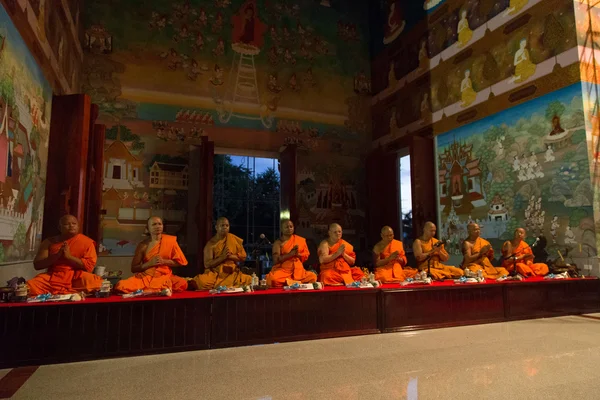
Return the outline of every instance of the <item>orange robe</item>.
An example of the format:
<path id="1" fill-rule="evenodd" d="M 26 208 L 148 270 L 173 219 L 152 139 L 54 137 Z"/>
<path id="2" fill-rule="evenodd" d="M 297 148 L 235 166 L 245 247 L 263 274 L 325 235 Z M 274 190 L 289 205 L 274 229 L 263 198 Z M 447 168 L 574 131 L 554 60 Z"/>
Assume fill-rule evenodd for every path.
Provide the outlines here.
<path id="1" fill-rule="evenodd" d="M 397 283 L 405 281 L 408 278 L 414 277 L 419 271 L 411 268 L 403 269 L 402 265 L 399 260 L 395 260 L 383 266 L 375 268 L 375 279 L 383 283 Z M 402 242 L 394 239 L 383 250 L 380 254 L 380 260 L 384 259 L 390 256 L 393 252 L 397 251 L 399 255 L 399 258 L 403 260 L 403 264 L 406 265 L 407 261 Z"/>
<path id="2" fill-rule="evenodd" d="M 428 263 L 430 268 L 430 274 L 433 279 L 442 280 L 452 278 L 458 278 L 464 275 L 464 273 L 462 269 L 452 266 L 448 266 L 441 263 L 439 255 L 433 255 L 429 262 L 425 260 L 418 264 L 418 270 L 428 270 Z M 424 253 L 432 250 L 434 245 L 439 242 L 436 238 L 432 238 L 429 242 L 425 242 L 419 239 L 421 244 L 421 248 Z M 444 245 L 442 245 L 440 252 L 445 253 Z"/>
<path id="3" fill-rule="evenodd" d="M 173 274 L 171 267 L 164 265 L 158 265 L 141 272 L 137 273 L 132 277 L 118 282 L 115 286 L 115 291 L 119 293 L 132 293 L 141 290 L 156 292 L 160 291 L 164 289 L 169 289 L 173 292 L 181 292 L 186 290 L 188 285 L 186 280 Z M 184 267 L 188 262 L 177 242 L 176 236 L 162 234 L 160 242 L 151 249 L 146 249 L 143 259 L 144 263 L 158 255 L 165 259 L 172 260 Z"/>
<path id="4" fill-rule="evenodd" d="M 69 265 L 62 259 L 60 259 L 44 273 L 39 274 L 31 280 L 27 281 L 27 285 L 29 289 L 29 295 L 34 296 L 47 293 L 56 294 L 65 294 L 81 292 L 88 294 L 100 289 L 103 279 L 100 277 L 91 273 L 93 270 L 97 261 L 97 256 L 95 248 L 95 241 L 82 234 L 78 234 L 72 238 L 66 240 L 72 256 L 81 259 L 84 265 L 85 270 L 75 269 Z M 57 254 L 61 249 L 63 245 L 63 241 L 58 241 L 49 245 L 48 252 L 49 255 Z"/>
<path id="5" fill-rule="evenodd" d="M 281 256 L 287 254 L 292 250 L 294 246 L 298 245 L 298 252 L 296 256 L 286 260 L 282 263 L 274 265 L 271 271 L 267 276 L 267 285 L 271 287 L 282 287 L 286 285 L 291 285 L 295 283 L 315 283 L 318 277 L 313 273 L 305 270 L 303 264 L 308 258 L 310 254 L 305 239 L 296 235 L 292 235 L 281 247 Z"/>
<path id="6" fill-rule="evenodd" d="M 476 262 L 465 264 L 464 267 L 475 273 L 482 269 L 484 278 L 489 279 L 497 279 L 503 276 L 508 276 L 509 274 L 506 269 L 501 267 L 497 268 L 493 266 L 489 258 L 493 257 L 493 249 L 490 249 L 487 255 L 486 255 L 481 258 Z M 478 237 L 473 246 L 472 253 L 477 253 L 484 247 L 491 244 L 486 240 Z"/>
<path id="7" fill-rule="evenodd" d="M 215 268 L 210 269 L 206 269 L 204 273 L 198 275 L 193 278 L 199 289 L 203 290 L 216 288 L 221 286 L 232 287 L 239 287 L 251 285 L 252 277 L 241 272 L 236 263 L 232 260 L 227 260 Z M 226 237 L 217 242 L 213 248 L 213 254 L 215 258 L 221 254 L 226 246 L 231 253 L 237 255 L 238 258 L 245 259 L 247 254 L 243 246 L 243 240 L 229 232 Z"/>
<path id="8" fill-rule="evenodd" d="M 548 274 L 549 270 L 548 266 L 543 263 L 533 263 L 532 257 L 527 259 L 518 261 L 516 264 L 517 272 L 525 277 L 534 276 L 544 276 Z M 531 248 L 525 241 L 522 241 L 517 247 L 513 249 L 513 254 L 519 257 L 523 255 L 533 255 Z M 515 264 L 513 259 L 504 259 L 502 266 L 512 273 L 514 269 Z"/>
<path id="9" fill-rule="evenodd" d="M 350 284 L 363 278 L 364 274 L 358 267 L 352 267 L 346 262 L 342 256 L 340 256 L 332 261 L 320 265 L 319 281 L 326 285 L 343 285 Z M 335 245 L 329 247 L 329 255 L 335 253 L 343 243 L 345 246 L 345 254 L 355 259 L 356 256 L 353 250 L 353 246 L 341 238 Z"/>

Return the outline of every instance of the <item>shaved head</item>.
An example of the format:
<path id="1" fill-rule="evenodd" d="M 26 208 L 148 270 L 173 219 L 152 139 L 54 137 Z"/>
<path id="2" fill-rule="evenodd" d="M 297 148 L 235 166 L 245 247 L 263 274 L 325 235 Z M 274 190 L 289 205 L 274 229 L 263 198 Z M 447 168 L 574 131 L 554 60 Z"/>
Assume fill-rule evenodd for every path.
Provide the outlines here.
<path id="1" fill-rule="evenodd" d="M 435 236 L 436 230 L 436 226 L 433 222 L 429 221 L 424 224 L 423 233 L 423 239 L 425 240 L 429 240 Z"/>
<path id="2" fill-rule="evenodd" d="M 225 217 L 220 217 L 216 220 L 215 225 L 216 226 L 218 226 L 221 222 L 225 221 L 229 222 L 227 218 Z"/>
<path id="3" fill-rule="evenodd" d="M 394 233 L 393 229 L 389 226 L 385 226 L 381 229 L 381 233 L 380 235 L 382 239 L 383 243 L 388 244 L 394 239 Z"/>
<path id="4" fill-rule="evenodd" d="M 333 224 L 330 224 L 328 232 L 329 236 L 329 240 L 333 242 L 340 240 L 342 237 L 342 226 L 336 223 L 331 223 Z"/>
<path id="5" fill-rule="evenodd" d="M 340 224 L 336 223 L 332 223 L 331 225 L 330 223 L 328 230 L 331 231 L 336 229 L 339 228 L 341 229 L 342 228 Z"/>
<path id="6" fill-rule="evenodd" d="M 476 223 L 469 223 L 467 227 L 468 230 L 468 234 L 471 240 L 474 240 L 479 237 L 480 233 L 480 228 L 478 224 Z"/>
<path id="7" fill-rule="evenodd" d="M 389 231 L 393 232 L 393 229 L 389 226 L 384 226 L 383 228 L 382 226 L 381 233 L 383 234 L 387 233 Z"/>
<path id="8" fill-rule="evenodd" d="M 63 215 L 59 220 L 59 224 L 61 225 L 65 222 L 70 219 L 73 219 L 78 222 L 77 218 L 74 216 L 70 214 L 65 214 L 67 215 Z"/>

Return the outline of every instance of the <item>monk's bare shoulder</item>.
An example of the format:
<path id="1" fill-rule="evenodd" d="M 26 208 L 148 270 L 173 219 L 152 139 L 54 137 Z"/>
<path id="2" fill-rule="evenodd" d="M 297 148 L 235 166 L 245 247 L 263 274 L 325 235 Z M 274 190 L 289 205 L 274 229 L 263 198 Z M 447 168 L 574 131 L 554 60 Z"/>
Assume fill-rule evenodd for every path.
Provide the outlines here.
<path id="1" fill-rule="evenodd" d="M 373 252 L 378 254 L 382 251 L 384 247 L 382 242 L 381 241 L 377 243 L 376 243 L 374 247 L 373 248 Z"/>
<path id="2" fill-rule="evenodd" d="M 218 241 L 218 240 L 216 236 L 214 236 L 207 242 L 206 246 L 211 246 L 211 247 L 216 245 Z"/>
<path id="3" fill-rule="evenodd" d="M 328 240 L 324 240 L 320 242 L 319 247 L 327 246 L 325 247 L 329 248 L 330 247 L 327 241 Z"/>
<path id="4" fill-rule="evenodd" d="M 283 243 L 281 239 L 277 239 L 273 244 L 273 246 L 282 246 Z"/>

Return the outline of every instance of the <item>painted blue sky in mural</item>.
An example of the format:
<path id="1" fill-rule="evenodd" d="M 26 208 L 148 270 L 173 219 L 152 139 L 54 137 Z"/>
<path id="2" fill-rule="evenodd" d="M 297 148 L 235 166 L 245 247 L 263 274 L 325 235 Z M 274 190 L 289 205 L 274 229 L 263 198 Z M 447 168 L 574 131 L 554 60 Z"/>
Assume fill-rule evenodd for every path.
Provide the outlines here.
<path id="1" fill-rule="evenodd" d="M 581 92 L 581 84 L 577 83 L 549 94 L 530 101 L 505 110 L 483 119 L 438 136 L 437 137 L 437 148 L 447 146 L 455 140 L 464 140 L 474 135 L 483 133 L 493 126 L 503 125 L 501 124 L 513 125 L 520 119 L 524 117 L 530 118 L 535 113 L 543 115 L 549 103 L 553 101 L 559 101 L 564 104 L 571 104 L 574 99 L 578 97 L 583 107 Z"/>
<path id="2" fill-rule="evenodd" d="M 6 42 L 5 46 L 14 54 L 15 58 L 20 59 L 25 66 L 24 70 L 28 70 L 33 74 L 33 78 L 42 86 L 44 93 L 44 98 L 50 97 L 52 92 L 51 88 L 43 73 L 34 58 L 29 51 L 26 45 L 23 41 L 6 10 L 0 4 L 0 35 L 6 36 Z"/>

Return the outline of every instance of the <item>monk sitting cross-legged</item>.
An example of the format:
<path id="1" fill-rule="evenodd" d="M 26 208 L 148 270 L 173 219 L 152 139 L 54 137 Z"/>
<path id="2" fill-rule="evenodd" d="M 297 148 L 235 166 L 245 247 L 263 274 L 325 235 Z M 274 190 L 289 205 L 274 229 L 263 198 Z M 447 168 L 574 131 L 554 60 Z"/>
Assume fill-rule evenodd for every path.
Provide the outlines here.
<path id="1" fill-rule="evenodd" d="M 504 276 L 508 276 L 508 271 L 504 268 L 501 267 L 497 268 L 493 266 L 490 260 L 493 256 L 494 252 L 489 242 L 479 237 L 480 233 L 480 228 L 478 224 L 474 223 L 470 223 L 468 226 L 468 231 L 469 237 L 463 242 L 463 268 L 477 274 L 477 271 L 482 270 L 484 279 L 496 279 Z"/>
<path id="2" fill-rule="evenodd" d="M 463 275 L 463 271 L 459 268 L 442 264 L 449 259 L 449 255 L 445 249 L 443 244 L 439 242 L 439 240 L 434 237 L 436 232 L 436 226 L 431 222 L 426 222 L 424 226 L 423 235 L 414 241 L 413 246 L 414 255 L 418 263 L 418 270 L 423 271 L 429 271 L 432 279 L 441 280 L 449 278 L 459 278 Z"/>
<path id="3" fill-rule="evenodd" d="M 60 219 L 59 226 L 61 234 L 43 241 L 34 260 L 34 269 L 39 270 L 47 269 L 47 272 L 38 275 L 27 282 L 30 295 L 35 296 L 48 293 L 55 294 L 66 294 L 80 292 L 91 293 L 100 289 L 102 282 L 102 278 L 91 273 L 97 261 L 97 257 L 94 241 L 79 232 L 78 220 L 73 215 L 65 215 Z"/>
<path id="4" fill-rule="evenodd" d="M 132 293 L 138 290 L 157 292 L 167 288 L 173 292 L 181 292 L 186 290 L 188 285 L 186 280 L 172 274 L 172 268 L 188 265 L 187 260 L 177 242 L 177 238 L 163 233 L 163 220 L 158 217 L 150 217 L 147 222 L 147 228 L 150 237 L 141 242 L 137 247 L 131 266 L 131 270 L 135 275 L 130 278 L 119 281 L 115 286 L 115 291 L 121 293 Z"/>
<path id="5" fill-rule="evenodd" d="M 402 269 L 406 266 L 407 262 L 402 242 L 394 239 L 394 233 L 392 228 L 388 226 L 384 226 L 381 231 L 381 238 L 383 239 L 374 246 L 373 251 L 375 258 L 375 279 L 383 283 L 397 283 L 405 281 L 406 279 L 414 277 L 418 271 L 412 268 Z"/>
<path id="6" fill-rule="evenodd" d="M 507 241 L 504 243 L 502 251 L 505 258 L 503 262 L 503 267 L 507 269 L 508 271 L 513 272 L 516 264 L 517 272 L 525 277 L 538 276 L 545 276 L 550 271 L 547 265 L 543 263 L 533 263 L 534 256 L 530 247 L 524 240 L 526 233 L 524 228 L 517 228 L 514 233 L 514 237 L 512 241 Z"/>
<path id="7" fill-rule="evenodd" d="M 317 277 L 313 272 L 309 272 L 304 269 L 303 264 L 308 258 L 310 254 L 305 239 L 299 236 L 294 234 L 294 224 L 289 220 L 281 220 L 281 226 L 282 236 L 273 245 L 272 253 L 274 265 L 272 270 L 267 276 L 267 284 L 271 287 L 280 287 L 293 285 L 295 283 L 316 283 Z"/>
<path id="8" fill-rule="evenodd" d="M 352 267 L 355 263 L 355 255 L 352 245 L 342 239 L 342 229 L 339 224 L 334 223 L 329 226 L 328 239 L 321 242 L 318 251 L 320 267 L 319 281 L 326 285 L 330 285 L 337 286 L 350 284 L 363 278 L 364 274 L 358 267 Z"/>
<path id="9" fill-rule="evenodd" d="M 221 286 L 232 287 L 239 287 L 251 285 L 251 276 L 242 273 L 236 263 L 246 259 L 246 252 L 243 246 L 243 240 L 229 232 L 230 225 L 227 218 L 222 217 L 217 220 L 216 225 L 217 234 L 205 245 L 204 252 L 204 260 L 205 272 L 196 276 L 193 279 L 198 289 L 210 289 L 217 288 Z"/>

